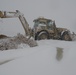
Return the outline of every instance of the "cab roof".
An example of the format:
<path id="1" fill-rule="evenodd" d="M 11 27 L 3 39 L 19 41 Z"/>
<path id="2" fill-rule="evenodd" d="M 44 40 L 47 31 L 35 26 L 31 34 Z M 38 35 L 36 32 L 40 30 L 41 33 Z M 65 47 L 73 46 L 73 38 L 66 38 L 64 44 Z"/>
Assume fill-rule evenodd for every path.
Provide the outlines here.
<path id="1" fill-rule="evenodd" d="M 37 21 L 44 22 L 48 22 L 53 21 L 51 19 L 47 19 L 43 17 L 40 17 L 36 19 L 32 22 L 39 22 Z"/>

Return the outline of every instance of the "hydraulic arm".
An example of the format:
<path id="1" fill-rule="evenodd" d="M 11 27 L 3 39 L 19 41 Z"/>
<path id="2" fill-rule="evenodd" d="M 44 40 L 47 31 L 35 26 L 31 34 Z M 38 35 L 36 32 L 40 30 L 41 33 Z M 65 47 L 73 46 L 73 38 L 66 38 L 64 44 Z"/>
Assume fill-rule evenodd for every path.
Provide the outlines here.
<path id="1" fill-rule="evenodd" d="M 13 18 L 18 17 L 25 31 L 25 33 L 27 36 L 30 35 L 29 27 L 28 23 L 25 18 L 23 14 L 18 10 L 15 11 L 17 12 L 10 12 L 4 11 L 0 11 L 0 18 Z"/>

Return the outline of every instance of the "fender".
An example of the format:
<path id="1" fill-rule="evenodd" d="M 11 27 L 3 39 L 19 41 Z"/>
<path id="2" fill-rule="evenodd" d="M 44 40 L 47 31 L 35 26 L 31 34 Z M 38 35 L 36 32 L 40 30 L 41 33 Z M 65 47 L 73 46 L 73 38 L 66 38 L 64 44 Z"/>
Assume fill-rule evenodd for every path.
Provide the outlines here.
<path id="1" fill-rule="evenodd" d="M 41 30 L 40 32 L 36 32 L 40 35 L 43 33 L 45 33 L 50 34 L 45 30 Z"/>
<path id="2" fill-rule="evenodd" d="M 36 33 L 35 36 L 35 40 L 37 40 L 37 37 L 44 33 L 48 33 L 47 34 L 49 40 L 49 33 L 47 31 L 43 30 L 41 31 Z"/>
<path id="3" fill-rule="evenodd" d="M 68 30 L 64 30 L 61 32 L 61 36 L 66 32 L 70 32 Z"/>
<path id="4" fill-rule="evenodd" d="M 47 34 L 49 33 L 46 31 L 41 31 L 40 33 L 39 31 L 39 36 L 44 33 L 48 33 Z"/>

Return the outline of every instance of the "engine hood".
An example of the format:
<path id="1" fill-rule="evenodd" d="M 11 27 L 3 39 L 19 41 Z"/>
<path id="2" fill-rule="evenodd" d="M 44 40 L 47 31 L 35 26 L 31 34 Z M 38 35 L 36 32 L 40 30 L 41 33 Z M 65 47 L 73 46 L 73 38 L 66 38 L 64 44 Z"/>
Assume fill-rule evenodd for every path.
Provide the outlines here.
<path id="1" fill-rule="evenodd" d="M 66 31 L 70 31 L 66 28 L 59 28 L 58 26 L 57 31 L 59 32 Z"/>

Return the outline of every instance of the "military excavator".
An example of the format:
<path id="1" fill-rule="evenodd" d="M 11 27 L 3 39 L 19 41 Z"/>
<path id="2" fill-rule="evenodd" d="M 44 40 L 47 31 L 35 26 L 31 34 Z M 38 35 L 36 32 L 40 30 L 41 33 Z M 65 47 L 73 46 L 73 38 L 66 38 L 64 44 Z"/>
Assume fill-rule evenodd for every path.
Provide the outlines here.
<path id="1" fill-rule="evenodd" d="M 35 40 L 50 39 L 55 39 L 68 41 L 72 41 L 71 34 L 70 36 L 70 31 L 68 29 L 64 28 L 60 28 L 56 27 L 55 21 L 51 20 L 52 19 L 48 19 L 41 17 L 40 17 L 34 20 L 34 25 L 32 29 L 30 28 L 28 23 L 23 14 L 18 10 L 15 11 L 17 12 L 10 12 L 4 11 L 0 11 L 0 18 L 11 18 L 18 17 L 24 29 L 26 36 L 29 36 L 28 40 L 29 38 L 30 40 L 31 35 Z"/>

